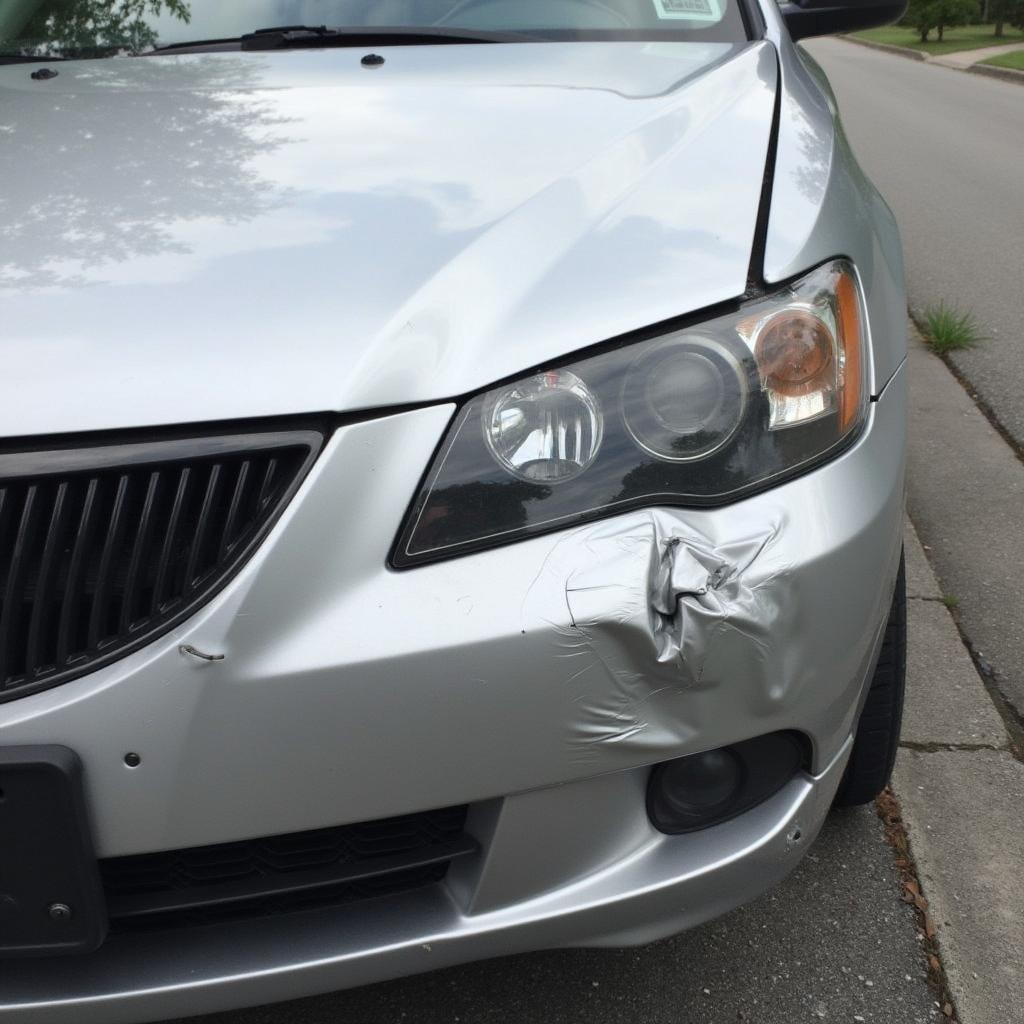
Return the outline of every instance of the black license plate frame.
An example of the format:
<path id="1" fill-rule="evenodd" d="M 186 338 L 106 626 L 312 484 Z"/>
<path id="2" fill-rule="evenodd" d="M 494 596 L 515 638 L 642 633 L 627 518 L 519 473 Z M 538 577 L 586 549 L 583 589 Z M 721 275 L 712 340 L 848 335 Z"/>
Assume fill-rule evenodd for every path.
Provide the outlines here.
<path id="1" fill-rule="evenodd" d="M 49 956 L 95 951 L 106 935 L 105 903 L 86 809 L 80 757 L 68 747 L 57 745 L 0 747 L 0 957 Z"/>

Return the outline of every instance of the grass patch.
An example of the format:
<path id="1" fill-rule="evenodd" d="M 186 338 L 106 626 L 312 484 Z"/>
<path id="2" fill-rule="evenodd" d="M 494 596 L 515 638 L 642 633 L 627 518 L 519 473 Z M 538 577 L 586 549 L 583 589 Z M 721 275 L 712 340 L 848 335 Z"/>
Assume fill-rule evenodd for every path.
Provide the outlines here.
<path id="1" fill-rule="evenodd" d="M 926 340 L 935 352 L 942 354 L 952 351 L 973 348 L 983 339 L 977 322 L 971 313 L 941 304 L 926 308 L 921 318 L 921 326 Z"/>
<path id="2" fill-rule="evenodd" d="M 994 65 L 1024 71 L 1024 50 L 995 56 L 983 62 L 988 65 Z"/>
<path id="3" fill-rule="evenodd" d="M 993 25 L 972 25 L 945 29 L 943 42 L 938 41 L 933 30 L 927 43 L 921 43 L 918 32 L 911 28 L 895 25 L 866 30 L 853 34 L 857 37 L 876 42 L 913 49 L 932 55 L 939 55 L 955 52 L 1024 41 L 1024 32 L 1005 26 L 1003 38 L 995 38 Z"/>
<path id="4" fill-rule="evenodd" d="M 942 603 L 950 610 L 956 609 L 960 603 L 957 597 L 950 595 L 946 595 L 942 597 Z"/>

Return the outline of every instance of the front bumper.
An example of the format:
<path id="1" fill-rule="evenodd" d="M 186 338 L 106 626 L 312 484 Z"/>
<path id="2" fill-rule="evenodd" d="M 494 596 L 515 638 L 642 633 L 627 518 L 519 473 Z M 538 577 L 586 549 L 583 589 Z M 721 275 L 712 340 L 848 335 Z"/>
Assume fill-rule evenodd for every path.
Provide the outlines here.
<path id="1" fill-rule="evenodd" d="M 228 589 L 174 633 L 104 670 L 0 708 L 0 744 L 62 743 L 81 755 L 97 852 L 106 857 L 291 832 L 467 802 L 482 853 L 453 869 L 445 886 L 344 909 L 109 941 L 96 955 L 25 962 L 0 976 L 0 1014 L 4 1019 L 117 1023 L 212 1010 L 325 990 L 500 953 L 558 945 L 643 942 L 701 921 L 748 899 L 786 873 L 821 823 L 838 782 L 886 617 L 899 555 L 903 502 L 905 380 L 900 370 L 871 408 L 868 427 L 855 446 L 828 465 L 780 487 L 719 510 L 639 513 L 398 574 L 383 565 L 406 504 L 450 417 L 451 408 L 426 408 L 340 429 L 268 540 Z M 812 770 L 742 817 L 699 833 L 669 839 L 652 830 L 644 811 L 643 792 L 650 763 L 789 728 L 812 741 Z M 733 567 L 732 585 L 702 592 L 688 553 L 712 552 Z M 225 657 L 210 664 L 180 655 L 182 643 Z M 126 750 L 142 756 L 138 768 L 125 767 Z M 663 610 L 666 596 L 679 603 L 677 615 Z"/>

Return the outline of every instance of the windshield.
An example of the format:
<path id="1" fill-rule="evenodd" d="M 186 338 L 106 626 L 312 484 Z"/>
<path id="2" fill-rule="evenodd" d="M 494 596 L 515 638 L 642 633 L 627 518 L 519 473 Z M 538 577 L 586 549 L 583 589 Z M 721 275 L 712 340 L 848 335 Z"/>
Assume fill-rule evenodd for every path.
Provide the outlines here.
<path id="1" fill-rule="evenodd" d="M 653 39 L 740 42 L 747 38 L 740 0 L 0 0 L 0 56 L 82 57 L 151 53 L 155 48 L 234 39 L 259 29 L 283 26 L 323 26 L 346 29 L 392 28 L 441 33 L 447 30 L 480 33 L 517 33 L 528 39 Z"/>

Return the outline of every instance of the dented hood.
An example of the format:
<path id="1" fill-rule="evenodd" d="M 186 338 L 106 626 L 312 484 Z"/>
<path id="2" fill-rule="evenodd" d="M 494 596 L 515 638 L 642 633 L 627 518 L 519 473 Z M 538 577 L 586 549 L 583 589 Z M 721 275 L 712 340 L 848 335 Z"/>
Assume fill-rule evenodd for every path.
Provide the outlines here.
<path id="1" fill-rule="evenodd" d="M 363 69 L 356 50 L 121 59 L 61 63 L 51 81 L 31 80 L 29 65 L 0 66 L 0 347 L 0 437 L 419 403 L 457 396 L 609 337 L 735 297 L 744 290 L 771 126 L 777 62 L 769 44 L 544 43 L 390 48 L 383 68 Z"/>

